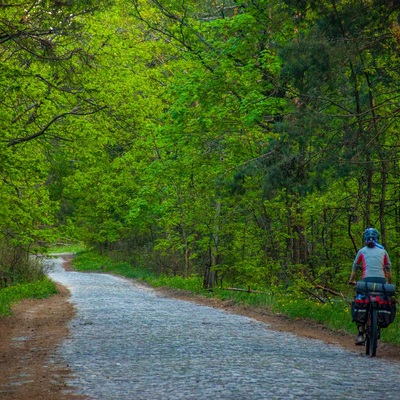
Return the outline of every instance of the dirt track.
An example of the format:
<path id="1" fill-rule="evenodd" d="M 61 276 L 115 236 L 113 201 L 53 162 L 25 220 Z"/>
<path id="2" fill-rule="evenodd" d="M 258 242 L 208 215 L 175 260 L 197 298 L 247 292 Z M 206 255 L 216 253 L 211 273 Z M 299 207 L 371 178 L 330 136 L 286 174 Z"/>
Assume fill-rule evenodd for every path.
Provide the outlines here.
<path id="1" fill-rule="evenodd" d="M 68 301 L 69 292 L 59 285 L 59 294 L 48 299 L 40 300 L 26 300 L 13 307 L 13 317 L 0 318 L 0 397 L 9 400 L 24 400 L 31 399 L 52 400 L 56 399 L 60 400 L 78 398 L 71 395 L 64 394 L 66 378 L 69 373 L 67 366 L 53 363 L 50 356 L 55 353 L 57 347 L 68 333 L 67 323 L 74 315 L 74 309 Z"/>

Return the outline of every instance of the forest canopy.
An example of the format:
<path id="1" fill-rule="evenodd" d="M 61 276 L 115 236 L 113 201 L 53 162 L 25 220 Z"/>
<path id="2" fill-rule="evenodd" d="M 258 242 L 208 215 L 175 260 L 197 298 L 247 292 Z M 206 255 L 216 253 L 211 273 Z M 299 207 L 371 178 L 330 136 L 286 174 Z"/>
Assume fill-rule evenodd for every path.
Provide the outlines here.
<path id="1" fill-rule="evenodd" d="M 252 287 L 280 285 L 287 287 L 325 286 L 334 288 L 346 282 L 355 253 L 362 244 L 362 233 L 368 225 L 377 228 L 393 262 L 395 281 L 400 274 L 398 243 L 400 232 L 399 212 L 400 4 L 392 0 L 333 0 L 175 1 L 167 0 L 63 1 L 30 0 L 0 3 L 0 127 L 0 251 L 3 255 L 1 286 L 12 283 L 15 254 L 28 254 L 57 242 L 81 242 L 160 273 L 188 276 L 195 274 L 204 276 L 205 288 L 222 281 Z"/>

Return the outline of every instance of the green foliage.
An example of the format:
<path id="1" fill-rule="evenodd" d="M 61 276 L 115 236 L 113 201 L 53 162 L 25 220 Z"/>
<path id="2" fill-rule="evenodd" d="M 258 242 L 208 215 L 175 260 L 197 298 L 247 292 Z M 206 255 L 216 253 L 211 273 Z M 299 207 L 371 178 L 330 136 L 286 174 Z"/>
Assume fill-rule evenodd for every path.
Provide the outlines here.
<path id="1" fill-rule="evenodd" d="M 29 14 L 18 4 L 4 10 L 4 31 L 17 35 L 12 42 L 7 36 L 1 45 L 0 82 L 0 126 L 4 134 L 0 147 L 0 238 L 29 251 L 57 243 L 79 242 L 104 254 L 120 254 L 121 268 L 129 272 L 134 264 L 168 276 L 203 276 L 204 271 L 210 269 L 220 281 L 237 285 L 273 288 L 281 284 L 297 293 L 322 285 L 335 290 L 347 276 L 355 251 L 361 244 L 361 233 L 367 224 L 380 227 L 385 246 L 393 253 L 395 278 L 400 274 L 398 243 L 398 105 L 398 5 L 375 1 L 354 4 L 344 0 L 332 4 L 258 0 L 244 4 L 226 0 L 223 5 L 208 1 L 154 2 L 117 0 L 113 5 L 108 2 L 47 2 L 43 9 L 34 6 Z M 107 260 L 97 260 L 101 267 L 108 268 Z"/>
<path id="2" fill-rule="evenodd" d="M 15 303 L 24 299 L 29 298 L 46 298 L 57 293 L 57 289 L 55 283 L 47 278 L 44 278 L 31 283 L 17 284 L 0 290 L 0 318 L 11 314 L 11 306 Z"/>
<path id="3" fill-rule="evenodd" d="M 63 3 L 55 2 L 44 2 L 40 5 L 12 4 L 1 8 L 0 26 L 2 33 L 0 64 L 1 75 L 0 82 L 0 126 L 2 133 L 0 144 L 0 241 L 6 240 L 14 246 L 41 246 L 54 240 L 54 235 L 49 229 L 57 223 L 59 206 L 65 205 L 59 178 L 69 174 L 71 153 L 65 149 L 67 144 L 79 136 L 71 123 L 74 117 L 90 115 L 101 108 L 89 93 L 90 89 L 80 78 L 82 70 L 88 68 L 92 56 L 85 44 L 88 40 L 80 15 L 104 7 L 107 2 L 80 1 Z"/>
<path id="4" fill-rule="evenodd" d="M 14 245 L 8 241 L 0 241 L 0 288 L 21 283 L 28 283 L 43 279 L 46 273 L 46 268 L 40 257 L 30 255 L 26 248 Z"/>

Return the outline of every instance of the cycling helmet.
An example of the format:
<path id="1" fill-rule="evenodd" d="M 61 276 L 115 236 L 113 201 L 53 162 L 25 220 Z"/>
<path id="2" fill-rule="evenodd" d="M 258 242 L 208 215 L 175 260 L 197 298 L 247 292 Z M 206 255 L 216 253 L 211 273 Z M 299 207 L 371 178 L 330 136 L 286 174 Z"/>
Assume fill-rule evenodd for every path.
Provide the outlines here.
<path id="1" fill-rule="evenodd" d="M 366 242 L 371 241 L 375 241 L 376 243 L 379 239 L 379 232 L 374 228 L 368 228 L 364 231 L 363 236 L 363 237 Z"/>

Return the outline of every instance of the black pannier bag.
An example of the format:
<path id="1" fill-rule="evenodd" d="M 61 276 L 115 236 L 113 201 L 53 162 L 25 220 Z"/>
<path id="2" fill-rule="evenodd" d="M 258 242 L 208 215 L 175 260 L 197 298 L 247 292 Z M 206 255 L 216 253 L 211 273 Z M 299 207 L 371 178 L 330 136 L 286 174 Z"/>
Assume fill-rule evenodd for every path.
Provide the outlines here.
<path id="1" fill-rule="evenodd" d="M 378 303 L 378 326 L 382 328 L 386 328 L 394 321 L 396 314 L 397 309 L 396 308 L 396 303 L 395 298 L 388 295 L 379 296 Z"/>
<path id="2" fill-rule="evenodd" d="M 358 324 L 362 324 L 362 325 L 366 323 L 368 313 L 369 301 L 368 297 L 362 294 L 357 294 L 354 299 L 351 306 L 352 321 Z"/>

